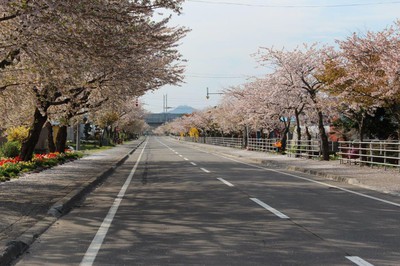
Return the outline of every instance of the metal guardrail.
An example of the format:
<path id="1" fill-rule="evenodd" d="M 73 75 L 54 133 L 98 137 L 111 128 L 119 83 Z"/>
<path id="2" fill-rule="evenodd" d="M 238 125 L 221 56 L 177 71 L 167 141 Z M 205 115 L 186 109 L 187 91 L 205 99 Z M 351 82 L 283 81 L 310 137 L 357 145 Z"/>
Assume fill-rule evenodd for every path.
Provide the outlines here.
<path id="1" fill-rule="evenodd" d="M 199 138 L 199 142 L 200 142 L 213 145 L 228 147 L 241 149 L 243 146 L 243 139 L 239 138 L 235 138 L 217 137 L 208 137 L 204 138 Z"/>
<path id="2" fill-rule="evenodd" d="M 199 138 L 193 137 L 182 137 L 184 138 L 179 138 L 185 141 L 202 143 L 212 145 L 228 147 L 242 149 L 243 147 L 243 139 L 241 138 L 218 137 L 197 137 Z"/>
<path id="3" fill-rule="evenodd" d="M 278 139 L 271 139 L 253 138 L 249 138 L 248 141 L 247 150 L 257 151 L 266 152 L 274 152 L 278 151 L 278 148 L 276 146 Z"/>
<path id="4" fill-rule="evenodd" d="M 371 141 L 367 142 L 351 141 L 339 141 L 339 150 L 338 154 L 340 158 L 341 163 L 352 163 L 361 165 L 371 165 L 369 166 L 377 165 L 382 166 L 386 169 L 388 167 L 397 167 L 400 169 L 400 141 Z"/>
<path id="5" fill-rule="evenodd" d="M 400 141 L 380 141 L 372 140 L 363 142 L 349 141 L 329 142 L 330 153 L 338 156 L 340 163 L 346 163 L 373 166 L 383 166 L 385 170 L 388 167 L 396 167 L 400 169 Z M 248 138 L 247 147 L 244 147 L 244 141 L 242 138 L 224 137 L 202 137 L 198 138 L 184 137 L 183 140 L 233 148 L 242 149 L 246 148 L 247 150 L 265 152 L 278 152 L 279 150 L 276 144 L 279 139 Z M 301 140 L 298 144 L 297 140 L 290 140 L 287 145 L 286 150 L 286 155 L 312 159 L 321 159 L 321 145 L 319 140 Z"/>
<path id="6" fill-rule="evenodd" d="M 291 158 L 292 156 L 310 159 L 319 159 L 321 156 L 321 148 L 320 141 L 318 140 L 302 140 L 298 141 L 296 140 L 291 140 L 288 145 L 286 152 Z"/>

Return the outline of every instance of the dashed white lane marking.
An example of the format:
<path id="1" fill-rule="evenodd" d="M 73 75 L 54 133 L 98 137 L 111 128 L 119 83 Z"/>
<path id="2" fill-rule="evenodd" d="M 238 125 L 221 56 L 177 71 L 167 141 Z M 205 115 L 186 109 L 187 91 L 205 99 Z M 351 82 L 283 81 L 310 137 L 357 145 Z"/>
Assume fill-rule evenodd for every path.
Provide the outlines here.
<path id="1" fill-rule="evenodd" d="M 217 178 L 217 179 L 228 186 L 232 187 L 235 186 L 231 183 L 222 178 Z"/>
<path id="2" fill-rule="evenodd" d="M 366 261 L 359 257 L 355 256 L 346 256 L 347 259 L 351 261 L 357 265 L 362 266 L 372 266 L 374 265 Z"/>
<path id="3" fill-rule="evenodd" d="M 94 238 L 91 243 L 84 256 L 79 266 L 91 266 L 94 262 L 101 247 L 105 237 L 111 225 L 115 215 L 124 196 L 126 191 L 130 184 L 134 174 L 141 160 L 143 154 L 149 140 L 147 140 L 134 166 L 116 198 L 115 199 L 113 204 L 109 210 L 108 214 L 104 219 Z"/>
<path id="4" fill-rule="evenodd" d="M 188 161 L 189 159 L 188 158 L 184 158 L 184 160 Z"/>
<path id="5" fill-rule="evenodd" d="M 197 166 L 197 164 L 193 162 L 190 162 L 193 166 Z"/>
<path id="6" fill-rule="evenodd" d="M 179 157 L 183 157 L 183 155 L 179 155 Z"/>
<path id="7" fill-rule="evenodd" d="M 363 197 L 367 198 L 387 204 L 398 207 L 400 207 L 400 204 L 390 201 L 379 198 L 362 193 L 351 190 L 337 186 L 308 178 L 299 176 L 294 174 L 284 172 L 277 170 L 248 163 L 238 160 L 225 156 L 213 153 L 213 155 L 223 158 L 249 166 L 256 168 L 265 170 L 273 172 L 292 177 L 310 182 L 315 183 L 320 185 L 334 188 L 345 192 Z M 201 151 L 203 150 L 199 149 L 197 149 Z"/>
<path id="8" fill-rule="evenodd" d="M 204 168 L 199 168 L 206 173 L 210 173 L 210 171 Z"/>
<path id="9" fill-rule="evenodd" d="M 271 212 L 277 216 L 282 219 L 289 219 L 289 217 L 282 213 L 270 206 L 256 198 L 250 198 L 250 200 L 251 200 L 259 205 L 264 208 Z"/>

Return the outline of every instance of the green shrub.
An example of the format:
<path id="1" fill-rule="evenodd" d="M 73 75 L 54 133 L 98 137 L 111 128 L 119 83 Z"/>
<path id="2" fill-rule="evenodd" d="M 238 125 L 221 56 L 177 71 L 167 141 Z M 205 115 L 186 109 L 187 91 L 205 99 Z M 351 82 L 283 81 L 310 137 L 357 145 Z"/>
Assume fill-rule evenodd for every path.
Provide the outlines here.
<path id="1" fill-rule="evenodd" d="M 54 158 L 55 159 L 48 159 L 44 160 L 43 165 L 45 167 L 51 167 L 56 166 L 59 162 L 58 160 Z"/>
<path id="2" fill-rule="evenodd" d="M 11 180 L 10 179 L 10 178 L 3 175 L 1 171 L 0 172 L 0 182 L 3 182 Z"/>
<path id="3" fill-rule="evenodd" d="M 64 157 L 67 159 L 78 159 L 83 157 L 83 153 L 79 152 L 69 152 L 65 153 Z"/>
<path id="4" fill-rule="evenodd" d="M 18 164 L 20 168 L 20 171 L 23 172 L 27 172 L 35 170 L 37 167 L 36 163 L 31 161 L 32 162 L 19 162 Z"/>
<path id="5" fill-rule="evenodd" d="M 20 170 L 19 164 L 7 163 L 3 165 L 1 169 L 1 174 L 6 177 L 15 177 L 19 174 Z"/>
<path id="6" fill-rule="evenodd" d="M 20 152 L 19 143 L 15 141 L 10 141 L 12 142 L 7 142 L 3 144 L 3 145 L 0 149 L 2 156 L 9 158 L 13 158 L 19 155 Z"/>

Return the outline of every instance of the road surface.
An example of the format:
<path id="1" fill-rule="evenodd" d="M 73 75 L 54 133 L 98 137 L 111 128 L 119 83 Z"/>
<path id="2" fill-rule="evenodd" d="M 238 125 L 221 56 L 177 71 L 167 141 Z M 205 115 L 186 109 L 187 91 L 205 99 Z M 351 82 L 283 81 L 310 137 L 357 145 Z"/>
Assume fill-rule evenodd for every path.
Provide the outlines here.
<path id="1" fill-rule="evenodd" d="M 266 168 L 261 165 L 247 163 L 240 160 L 206 152 L 168 138 L 150 137 L 142 146 L 78 207 L 62 218 L 40 237 L 22 258 L 18 261 L 17 265 L 400 265 L 400 200 L 394 197 L 297 173 Z"/>

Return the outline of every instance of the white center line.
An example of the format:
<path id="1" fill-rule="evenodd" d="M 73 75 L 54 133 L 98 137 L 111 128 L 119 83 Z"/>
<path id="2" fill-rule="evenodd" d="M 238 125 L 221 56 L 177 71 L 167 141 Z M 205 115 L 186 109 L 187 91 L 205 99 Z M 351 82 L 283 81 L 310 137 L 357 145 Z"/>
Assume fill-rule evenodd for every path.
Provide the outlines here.
<path id="1" fill-rule="evenodd" d="M 228 186 L 233 187 L 235 186 L 231 183 L 222 178 L 217 178 L 217 179 Z"/>
<path id="2" fill-rule="evenodd" d="M 197 166 L 197 164 L 193 162 L 190 162 L 193 166 Z"/>
<path id="3" fill-rule="evenodd" d="M 105 237 L 123 198 L 127 189 L 130 184 L 134 174 L 140 162 L 142 156 L 147 145 L 147 140 L 134 166 L 116 198 L 115 199 L 113 204 L 109 210 L 108 214 L 104 219 L 94 238 L 91 243 L 84 256 L 80 264 L 82 266 L 91 266 L 94 262 L 99 251 L 101 247 Z"/>
<path id="4" fill-rule="evenodd" d="M 289 219 L 289 217 L 275 209 L 265 203 L 261 201 L 256 198 L 250 198 L 250 200 L 251 200 L 258 204 L 264 208 L 271 212 L 277 216 L 282 219 Z"/>
<path id="5" fill-rule="evenodd" d="M 366 261 L 359 257 L 355 256 L 346 256 L 347 259 L 351 261 L 357 265 L 362 266 L 372 266 L 374 265 Z"/>
<path id="6" fill-rule="evenodd" d="M 200 168 L 201 170 L 207 173 L 210 173 L 210 171 L 204 168 Z"/>

